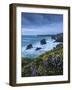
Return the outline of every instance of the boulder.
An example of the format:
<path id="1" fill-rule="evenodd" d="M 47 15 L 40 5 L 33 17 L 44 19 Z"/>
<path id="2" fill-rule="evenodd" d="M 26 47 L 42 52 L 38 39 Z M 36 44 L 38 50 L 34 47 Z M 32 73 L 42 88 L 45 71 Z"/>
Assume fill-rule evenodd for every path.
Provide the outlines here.
<path id="1" fill-rule="evenodd" d="M 43 39 L 40 41 L 41 45 L 46 44 L 46 40 L 44 39 Z"/>
<path id="2" fill-rule="evenodd" d="M 56 48 L 60 48 L 63 47 L 63 44 L 60 44 L 56 45 Z"/>
<path id="3" fill-rule="evenodd" d="M 30 49 L 33 48 L 32 44 L 28 44 L 30 45 L 27 45 L 26 49 Z"/>
<path id="4" fill-rule="evenodd" d="M 41 49 L 41 47 L 38 47 L 35 49 L 36 51 Z"/>

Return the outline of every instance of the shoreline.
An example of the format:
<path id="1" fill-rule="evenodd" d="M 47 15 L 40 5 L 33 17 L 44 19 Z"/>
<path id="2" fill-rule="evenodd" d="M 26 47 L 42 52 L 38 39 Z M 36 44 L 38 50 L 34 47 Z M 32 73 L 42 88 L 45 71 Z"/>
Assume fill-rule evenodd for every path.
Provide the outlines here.
<path id="1" fill-rule="evenodd" d="M 63 49 L 63 47 L 57 48 L 56 47 L 52 49 L 41 54 L 36 57 L 26 57 L 22 56 L 21 58 L 26 58 L 31 59 L 35 59 L 39 57 L 41 57 L 46 54 L 48 54 L 52 52 L 54 52 L 54 50 L 57 51 L 55 50 Z"/>
<path id="2" fill-rule="evenodd" d="M 41 40 L 38 40 L 40 41 L 34 43 L 30 43 L 27 45 L 23 47 L 22 46 L 21 53 L 23 54 L 20 54 L 24 57 L 36 57 L 46 52 L 51 50 L 57 46 L 58 44 L 63 43 L 63 33 L 58 33 L 60 34 L 52 35 L 38 35 L 38 37 L 42 37 L 44 38 L 41 38 Z M 51 36 L 51 39 L 45 39 L 43 36 Z M 42 45 L 41 42 L 42 40 L 43 40 Z M 44 45 L 44 43 L 45 43 L 45 44 Z"/>
<path id="3" fill-rule="evenodd" d="M 35 58 L 40 55 L 45 53 L 46 52 L 50 51 L 51 50 L 57 46 L 57 45 L 61 43 L 59 42 L 55 42 L 55 40 L 50 40 L 52 41 L 47 41 L 47 43 L 43 45 L 39 45 L 41 44 L 38 42 L 35 44 L 33 44 L 33 48 L 26 50 L 26 48 L 25 46 L 22 50 L 22 57 L 25 57 L 23 56 L 28 57 L 34 57 L 32 58 L 36 57 Z M 41 48 L 39 50 L 35 50 L 38 48 Z"/>

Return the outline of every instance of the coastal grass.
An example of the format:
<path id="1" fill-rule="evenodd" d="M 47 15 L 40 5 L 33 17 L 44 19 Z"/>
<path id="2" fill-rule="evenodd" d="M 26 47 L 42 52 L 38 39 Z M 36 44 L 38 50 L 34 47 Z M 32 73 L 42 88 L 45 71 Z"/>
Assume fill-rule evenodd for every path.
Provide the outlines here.
<path id="1" fill-rule="evenodd" d="M 51 75 L 49 76 L 54 75 L 63 75 L 63 65 L 59 63 L 63 63 L 63 47 L 58 47 L 60 48 L 55 48 L 49 51 L 48 51 L 41 55 L 35 58 L 22 57 L 22 70 L 21 74 L 22 72 L 22 77 L 38 76 L 47 76 Z M 59 58 L 59 62 L 58 65 L 54 62 L 51 60 L 56 58 Z"/>

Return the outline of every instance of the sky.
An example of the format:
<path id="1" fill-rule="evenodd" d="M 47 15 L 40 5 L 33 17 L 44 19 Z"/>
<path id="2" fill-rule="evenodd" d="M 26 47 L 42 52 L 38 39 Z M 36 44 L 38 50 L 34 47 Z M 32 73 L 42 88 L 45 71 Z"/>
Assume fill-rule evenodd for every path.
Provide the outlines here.
<path id="1" fill-rule="evenodd" d="M 21 31 L 22 35 L 44 35 L 53 34 L 62 33 L 63 31 L 63 15 L 61 14 L 42 14 L 30 13 L 26 13 L 22 12 L 21 15 Z"/>

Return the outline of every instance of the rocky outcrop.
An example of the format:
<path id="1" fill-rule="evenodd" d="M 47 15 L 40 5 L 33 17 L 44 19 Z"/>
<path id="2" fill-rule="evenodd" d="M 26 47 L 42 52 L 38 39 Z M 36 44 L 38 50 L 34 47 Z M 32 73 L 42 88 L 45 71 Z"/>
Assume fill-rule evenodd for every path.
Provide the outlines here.
<path id="1" fill-rule="evenodd" d="M 41 45 L 46 44 L 46 40 L 44 39 L 43 39 L 40 41 Z"/>
<path id="2" fill-rule="evenodd" d="M 41 49 L 41 47 L 38 47 L 35 49 L 36 51 Z"/>
<path id="3" fill-rule="evenodd" d="M 63 33 L 58 34 L 54 35 L 53 34 L 52 39 L 55 39 L 56 42 L 63 42 Z"/>
<path id="4" fill-rule="evenodd" d="M 64 61 L 60 60 L 60 56 L 51 56 L 51 54 L 48 58 L 48 63 L 49 65 L 47 66 L 52 67 L 50 66 L 58 68 L 59 70 L 59 68 L 63 68 L 63 62 Z"/>
<path id="5" fill-rule="evenodd" d="M 29 49 L 33 48 L 32 44 L 28 44 L 30 45 L 27 45 L 26 50 Z"/>
<path id="6" fill-rule="evenodd" d="M 63 35 L 61 34 L 59 35 L 57 35 L 56 38 L 56 42 L 63 42 Z"/>
<path id="7" fill-rule="evenodd" d="M 62 48 L 63 46 L 63 44 L 60 44 L 56 45 L 56 48 Z"/>

